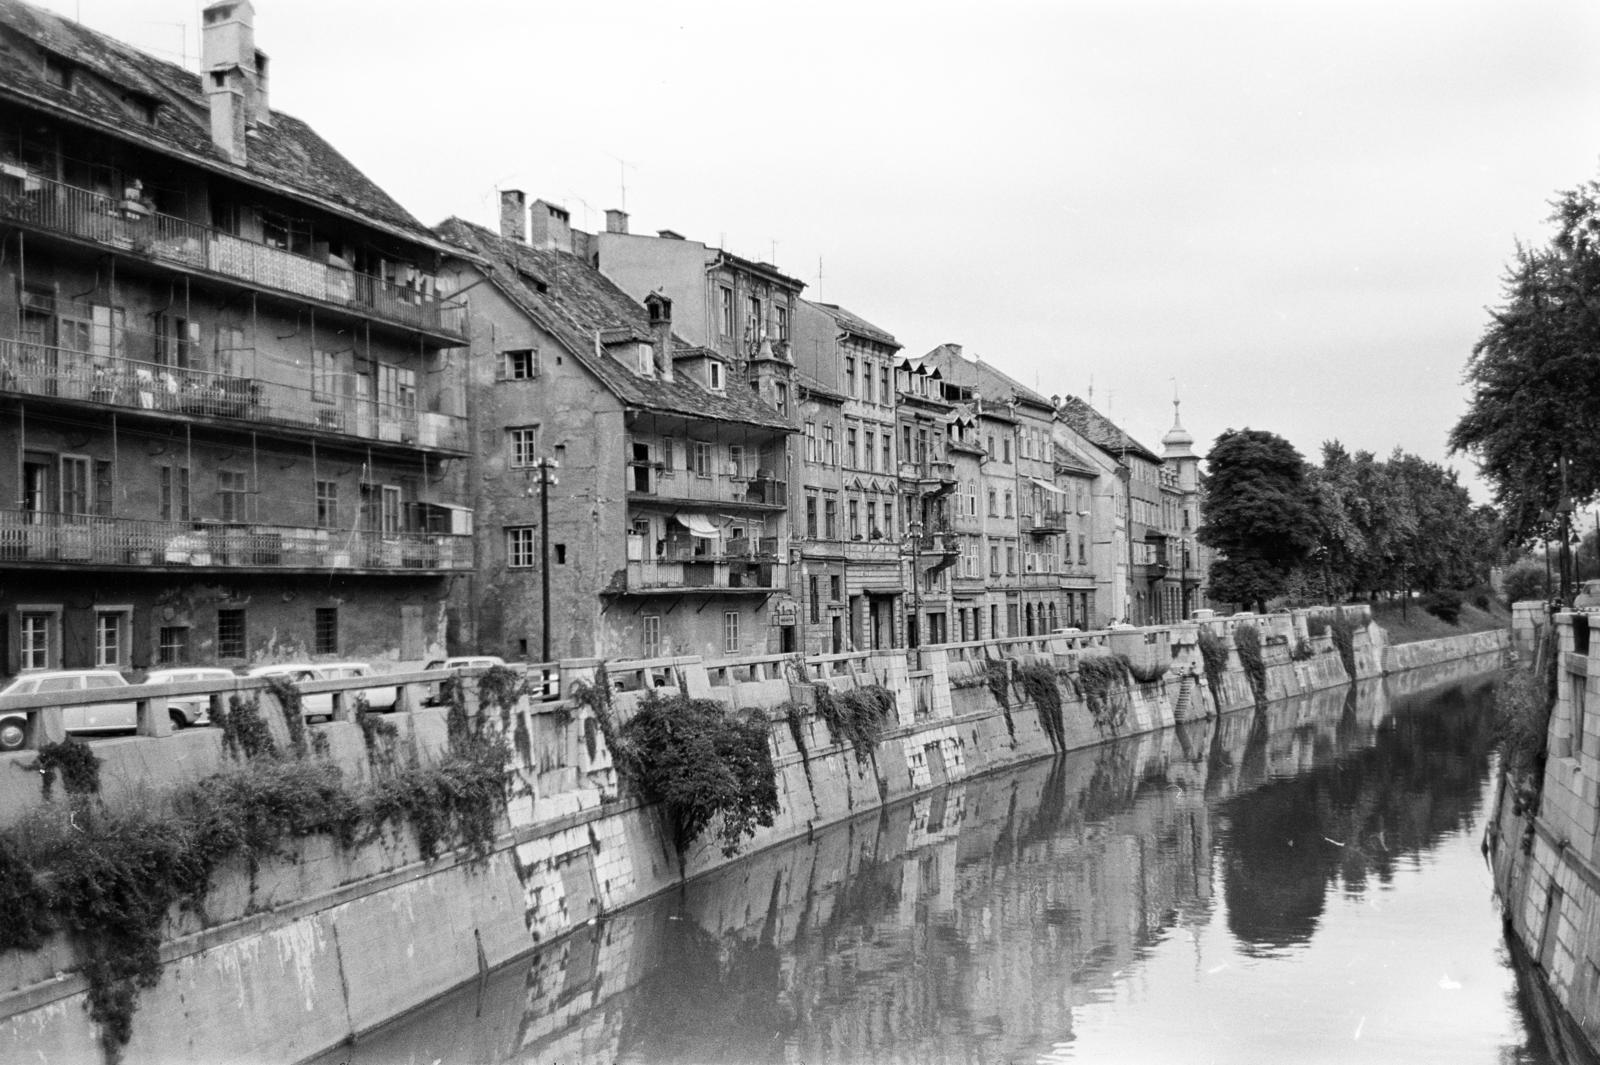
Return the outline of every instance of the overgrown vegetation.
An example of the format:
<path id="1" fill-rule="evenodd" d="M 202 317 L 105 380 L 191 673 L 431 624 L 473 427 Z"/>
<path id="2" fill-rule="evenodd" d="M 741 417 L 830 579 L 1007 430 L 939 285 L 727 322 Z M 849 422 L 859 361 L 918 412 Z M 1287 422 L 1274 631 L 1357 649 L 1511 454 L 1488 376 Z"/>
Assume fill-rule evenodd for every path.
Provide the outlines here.
<path id="1" fill-rule="evenodd" d="M 858 763 L 864 763 L 875 755 L 878 739 L 886 724 L 895 717 L 896 704 L 893 693 L 876 684 L 834 691 L 826 684 L 816 683 L 812 685 L 817 711 L 828 726 L 830 735 L 835 743 L 849 742 L 854 750 Z"/>
<path id="2" fill-rule="evenodd" d="M 1116 733 L 1124 723 L 1129 706 L 1128 682 L 1129 678 L 1125 659 L 1117 656 L 1087 656 L 1079 658 L 1078 669 L 1079 683 L 1092 719 L 1100 729 Z"/>
<path id="3" fill-rule="evenodd" d="M 1205 625 L 1201 625 L 1198 632 L 1197 642 L 1204 666 L 1208 687 L 1212 696 L 1214 706 L 1219 714 L 1223 708 L 1222 681 L 1228 667 L 1229 651 L 1224 640 Z"/>
<path id="4" fill-rule="evenodd" d="M 266 859 L 292 857 L 298 840 L 322 834 L 349 848 L 403 822 L 410 827 L 425 858 L 432 859 L 445 847 L 464 846 L 475 861 L 487 857 L 506 798 L 507 751 L 502 733 L 485 728 L 482 714 L 461 732 L 435 764 L 423 765 L 415 749 L 403 767 L 373 759 L 377 781 L 368 787 L 350 783 L 336 764 L 314 756 L 323 745 L 308 742 L 298 690 L 273 684 L 271 690 L 290 742 L 280 750 L 260 698 L 233 696 L 216 718 L 232 766 L 198 781 L 176 788 L 159 803 L 112 812 L 98 800 L 98 759 L 76 740 L 41 749 L 41 767 L 61 775 L 71 809 L 40 808 L 0 835 L 0 903 L 8 917 L 0 926 L 0 949 L 38 949 L 52 932 L 67 936 L 86 982 L 90 1017 L 101 1027 L 100 1043 L 108 1061 L 117 1061 L 130 1036 L 139 993 L 155 985 L 161 974 L 160 947 L 168 915 L 179 904 L 202 916 L 214 874 L 228 862 L 242 861 L 253 878 Z M 375 720 L 358 697 L 355 712 L 370 751 L 379 739 L 394 740 L 394 725 Z"/>
<path id="5" fill-rule="evenodd" d="M 1300 638 L 1289 653 L 1292 661 L 1306 661 L 1315 657 L 1315 649 L 1309 638 Z"/>
<path id="6" fill-rule="evenodd" d="M 1066 743 L 1061 693 L 1055 670 L 1049 665 L 1042 662 L 1034 662 L 1019 666 L 1018 679 L 1025 694 L 1034 704 L 1042 726 L 1056 750 L 1065 750 Z"/>
<path id="7" fill-rule="evenodd" d="M 769 723 L 761 711 L 730 713 L 724 703 L 675 693 L 665 696 L 650 690 L 633 715 L 616 733 L 612 754 L 619 772 L 645 799 L 661 803 L 681 862 L 690 845 L 720 816 L 717 834 L 725 857 L 737 854 L 743 841 L 754 836 L 757 827 L 771 827 L 779 807 L 775 773 L 768 741 Z"/>
<path id="8" fill-rule="evenodd" d="M 39 748 L 36 765 L 42 777 L 42 794 L 48 801 L 52 796 L 54 782 L 59 774 L 65 792 L 70 796 L 93 796 L 100 792 L 100 759 L 87 744 L 71 737 L 62 741 L 46 743 Z"/>
<path id="9" fill-rule="evenodd" d="M 1354 644 L 1356 625 L 1341 611 L 1332 618 L 1330 629 L 1334 645 L 1338 652 L 1350 680 L 1358 679 L 1357 666 Z"/>
<path id="10" fill-rule="evenodd" d="M 792 700 L 787 700 L 774 709 L 775 713 L 785 721 L 797 751 L 801 757 L 802 767 L 814 802 L 815 798 L 814 783 L 810 766 L 808 745 L 805 736 L 805 706 Z"/>
<path id="11" fill-rule="evenodd" d="M 1263 656 L 1259 631 L 1253 624 L 1239 624 L 1233 631 L 1234 643 L 1239 659 L 1249 681 L 1256 705 L 1260 707 L 1266 705 L 1266 668 Z"/>
<path id="12" fill-rule="evenodd" d="M 1536 672 L 1514 666 L 1503 673 L 1495 686 L 1495 739 L 1501 750 L 1502 765 L 1513 788 L 1513 812 L 1518 815 L 1538 813 L 1547 753 L 1548 725 L 1552 706 L 1545 678 Z"/>
<path id="13" fill-rule="evenodd" d="M 1160 680 L 1168 672 L 1169 664 L 1165 662 L 1148 665 L 1134 661 L 1125 654 L 1118 654 L 1131 678 L 1140 683 L 1152 683 Z"/>
<path id="14" fill-rule="evenodd" d="M 1450 625 L 1458 625 L 1463 601 L 1460 594 L 1449 590 L 1441 590 L 1432 593 L 1424 598 L 1422 604 L 1425 611 Z"/>
<path id="15" fill-rule="evenodd" d="M 984 678 L 991 694 L 1002 710 L 1011 743 L 1015 742 L 1015 725 L 1010 706 L 1011 680 L 1011 660 L 1002 658 L 984 660 Z"/>

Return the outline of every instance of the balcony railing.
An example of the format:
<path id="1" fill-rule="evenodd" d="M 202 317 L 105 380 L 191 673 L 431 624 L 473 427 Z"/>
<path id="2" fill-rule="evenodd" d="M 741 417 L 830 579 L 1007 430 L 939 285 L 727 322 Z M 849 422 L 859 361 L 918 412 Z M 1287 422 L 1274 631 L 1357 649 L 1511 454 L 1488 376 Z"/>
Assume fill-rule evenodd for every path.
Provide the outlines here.
<path id="1" fill-rule="evenodd" d="M 139 204 L 33 175 L 17 178 L 0 173 L 0 217 L 32 227 L 115 248 L 144 258 L 199 272 L 225 277 L 328 304 L 418 330 L 457 337 L 465 337 L 465 306 L 455 301 L 445 300 L 409 286 L 397 285 L 336 264 L 245 239 L 230 233 L 150 210 Z"/>
<path id="2" fill-rule="evenodd" d="M 245 377 L 9 340 L 0 340 L 0 390 L 46 397 L 83 400 L 136 409 L 237 419 L 250 422 L 323 430 L 370 440 L 383 440 L 459 450 L 468 449 L 467 420 L 456 416 L 417 411 L 413 406 L 356 398 Z"/>
<path id="3" fill-rule="evenodd" d="M 697 475 L 693 471 L 678 469 L 667 472 L 650 463 L 630 463 L 628 484 L 633 495 L 652 496 L 665 500 L 679 500 L 726 505 L 747 505 L 769 507 L 787 507 L 786 482 L 768 477 L 747 477 L 723 474 Z"/>
<path id="4" fill-rule="evenodd" d="M 697 559 L 693 562 L 649 561 L 629 561 L 625 573 L 625 583 L 620 587 L 614 584 L 608 591 L 615 593 L 660 592 L 741 592 L 768 593 L 786 586 L 786 565 L 774 562 L 712 561 L 708 565 Z"/>
<path id="5" fill-rule="evenodd" d="M 900 479 L 930 482 L 941 487 L 953 487 L 957 481 L 954 463 L 947 460 L 926 459 L 919 461 L 901 461 L 898 471 Z"/>
<path id="6" fill-rule="evenodd" d="M 1048 535 L 1064 532 L 1067 527 L 1067 517 L 1064 511 L 1042 510 L 1030 515 L 1026 514 L 1022 515 L 1022 527 L 1035 535 Z"/>
<path id="7" fill-rule="evenodd" d="M 251 523 L 170 522 L 32 511 L 0 510 L 0 562 L 7 564 L 81 565 L 87 567 L 217 567 L 280 570 L 326 569 L 467 571 L 473 567 L 471 536 L 407 533 L 381 535 L 377 533 Z"/>
<path id="8" fill-rule="evenodd" d="M 662 554 L 656 561 L 698 564 L 707 564 L 736 561 L 756 561 L 777 559 L 779 551 L 779 537 L 762 537 L 757 539 L 744 538 L 727 540 L 719 544 L 713 544 L 708 540 L 688 541 L 673 539 L 668 541 Z"/>

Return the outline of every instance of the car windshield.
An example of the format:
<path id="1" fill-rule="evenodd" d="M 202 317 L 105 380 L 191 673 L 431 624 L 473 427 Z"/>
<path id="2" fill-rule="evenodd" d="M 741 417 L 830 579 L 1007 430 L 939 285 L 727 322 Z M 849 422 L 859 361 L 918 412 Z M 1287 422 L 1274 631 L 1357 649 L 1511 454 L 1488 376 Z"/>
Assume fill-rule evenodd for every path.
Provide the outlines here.
<path id="1" fill-rule="evenodd" d="M 101 688 L 99 689 L 125 686 L 125 682 L 121 677 L 105 676 L 90 676 L 85 678 L 88 687 L 92 689 Z"/>

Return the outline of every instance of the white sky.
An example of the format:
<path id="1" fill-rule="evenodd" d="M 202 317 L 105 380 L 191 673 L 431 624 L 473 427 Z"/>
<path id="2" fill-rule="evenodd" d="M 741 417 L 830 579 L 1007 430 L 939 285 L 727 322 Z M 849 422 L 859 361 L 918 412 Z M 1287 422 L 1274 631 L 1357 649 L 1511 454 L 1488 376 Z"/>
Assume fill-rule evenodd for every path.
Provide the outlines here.
<path id="1" fill-rule="evenodd" d="M 667 228 L 776 265 L 899 337 L 909 356 L 956 341 L 1042 393 L 1094 391 L 1094 404 L 1153 448 L 1170 424 L 1174 382 L 1183 396 L 1184 423 L 1205 447 L 1225 427 L 1275 430 L 1315 461 L 1325 438 L 1384 454 L 1397 445 L 1438 462 L 1465 399 L 1459 376 L 1517 239 L 1543 241 L 1550 196 L 1596 174 L 1600 112 L 1600 7 L 1587 0 L 1145 2 L 804 4 L 490 0 L 256 0 L 256 45 L 272 57 L 272 105 L 306 120 L 427 225 L 453 214 L 494 225 L 497 187 L 565 203 L 582 228 L 600 229 L 625 177 L 634 232 Z M 48 0 L 46 6 L 174 60 L 183 39 L 194 67 L 200 5 L 185 0 Z"/>

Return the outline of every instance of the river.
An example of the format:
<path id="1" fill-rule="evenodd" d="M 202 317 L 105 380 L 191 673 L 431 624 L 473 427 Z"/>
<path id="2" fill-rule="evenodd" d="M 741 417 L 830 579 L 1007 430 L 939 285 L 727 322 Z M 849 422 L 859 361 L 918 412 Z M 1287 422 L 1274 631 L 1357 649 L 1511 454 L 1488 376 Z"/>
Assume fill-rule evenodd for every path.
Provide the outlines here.
<path id="1" fill-rule="evenodd" d="M 958 784 L 771 850 L 596 923 L 318 1063 L 736 1063 L 1353 1062 L 1552 1063 L 1517 994 L 1480 845 L 1493 794 L 1490 677 L 1482 675 L 1401 694 L 1405 682 L 1377 681 L 1115 743 Z"/>

